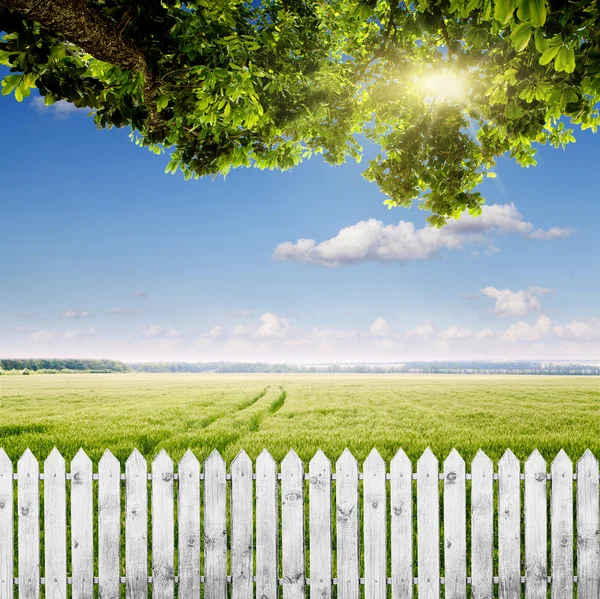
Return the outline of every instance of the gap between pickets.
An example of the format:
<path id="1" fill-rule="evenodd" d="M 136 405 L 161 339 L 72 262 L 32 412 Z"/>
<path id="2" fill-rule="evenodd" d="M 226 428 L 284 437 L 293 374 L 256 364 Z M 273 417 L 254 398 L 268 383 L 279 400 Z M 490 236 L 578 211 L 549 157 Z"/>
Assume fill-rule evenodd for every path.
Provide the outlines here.
<path id="1" fill-rule="evenodd" d="M 305 480 L 310 481 L 314 476 L 305 472 L 304 477 Z M 99 480 L 99 473 L 92 473 L 92 480 Z M 72 480 L 72 473 L 66 473 L 65 478 L 67 480 Z M 472 480 L 472 473 L 466 473 L 465 478 L 468 480 Z M 180 476 L 176 473 L 172 473 L 173 480 L 178 480 Z M 126 481 L 126 475 L 121 472 L 120 477 L 121 481 Z M 445 480 L 445 473 L 439 473 L 439 480 Z M 500 479 L 498 473 L 493 473 L 493 479 L 496 480 Z M 364 474 L 359 472 L 358 477 L 359 480 L 364 480 Z M 547 481 L 552 479 L 551 474 L 547 472 L 546 477 Z M 13 480 L 18 480 L 18 473 L 13 473 Z M 44 473 L 39 473 L 39 480 L 44 480 Z M 199 479 L 204 481 L 204 473 L 199 473 Z M 226 480 L 231 480 L 231 473 L 226 473 Z M 336 480 L 336 473 L 331 473 L 331 480 Z M 391 474 L 386 472 L 386 480 L 391 480 Z M 525 474 L 520 472 L 520 479 L 525 481 Z M 412 479 L 417 480 L 418 478 L 416 473 L 412 473 Z M 148 480 L 152 480 L 152 474 L 148 472 L 147 477 Z M 282 474 L 278 472 L 277 477 L 278 480 L 282 480 Z M 573 472 L 572 476 L 573 480 L 577 480 L 577 474 Z M 252 478 L 256 481 L 256 474 L 253 472 Z M 600 473 L 598 477 L 600 481 Z"/>
<path id="2" fill-rule="evenodd" d="M 279 578 L 276 583 L 281 586 L 285 586 L 287 582 L 285 578 Z M 121 584 L 126 584 L 128 578 L 123 576 L 119 578 Z M 472 585 L 472 577 L 466 577 L 466 585 Z M 499 584 L 499 577 L 493 576 L 493 584 Z M 520 584 L 526 584 L 526 576 L 521 576 Z M 232 583 L 233 576 L 227 576 L 226 579 L 227 583 Z M 440 584 L 445 585 L 445 577 L 439 577 Z M 387 577 L 386 582 L 388 585 L 392 585 L 392 578 Z M 338 584 L 338 579 L 333 577 L 332 582 L 333 586 Z M 99 577 L 94 577 L 93 581 L 97 586 L 99 583 Z M 362 585 L 365 585 L 365 578 L 360 578 L 358 582 Z M 418 585 L 418 578 L 414 576 L 413 581 L 413 585 Z M 45 577 L 40 577 L 40 584 L 45 585 Z M 72 577 L 67 577 L 67 584 L 72 585 Z M 13 581 L 15 585 L 19 585 L 19 578 L 14 578 Z M 174 583 L 178 583 L 179 579 L 178 575 L 173 577 Z M 153 577 L 149 576 L 147 581 L 150 585 L 153 581 Z M 200 575 L 200 582 L 205 584 L 205 577 Z M 305 578 L 305 584 L 310 586 L 310 578 Z M 552 583 L 552 577 L 547 575 L 547 582 Z M 577 576 L 573 576 L 573 582 L 577 584 Z M 256 575 L 252 578 L 256 583 Z"/>

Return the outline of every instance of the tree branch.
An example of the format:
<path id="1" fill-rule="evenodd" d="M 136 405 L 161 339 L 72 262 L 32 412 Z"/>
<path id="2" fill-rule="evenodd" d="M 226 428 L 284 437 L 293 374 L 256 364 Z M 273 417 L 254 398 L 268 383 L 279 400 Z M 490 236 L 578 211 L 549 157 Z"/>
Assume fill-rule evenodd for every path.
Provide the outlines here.
<path id="1" fill-rule="evenodd" d="M 158 93 L 158 82 L 149 68 L 144 53 L 129 40 L 125 39 L 118 30 L 116 24 L 88 5 L 86 0 L 0 0 L 0 14 L 6 10 L 13 12 L 24 18 L 33 20 L 52 33 L 63 36 L 66 40 L 88 53 L 98 60 L 142 74 L 144 81 L 143 88 L 144 102 L 147 112 L 146 127 L 149 133 L 158 132 L 164 125 L 156 107 L 156 100 Z"/>

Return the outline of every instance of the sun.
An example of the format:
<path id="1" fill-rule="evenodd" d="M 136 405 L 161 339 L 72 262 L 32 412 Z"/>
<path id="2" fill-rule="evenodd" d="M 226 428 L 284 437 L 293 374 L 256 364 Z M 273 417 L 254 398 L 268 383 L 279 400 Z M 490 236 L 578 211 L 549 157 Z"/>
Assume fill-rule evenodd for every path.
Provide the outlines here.
<path id="1" fill-rule="evenodd" d="M 437 102 L 454 103 L 458 103 L 464 101 L 468 94 L 468 85 L 465 77 L 461 74 L 443 71 L 431 74 L 417 78 L 417 83 L 421 91 L 427 98 Z"/>

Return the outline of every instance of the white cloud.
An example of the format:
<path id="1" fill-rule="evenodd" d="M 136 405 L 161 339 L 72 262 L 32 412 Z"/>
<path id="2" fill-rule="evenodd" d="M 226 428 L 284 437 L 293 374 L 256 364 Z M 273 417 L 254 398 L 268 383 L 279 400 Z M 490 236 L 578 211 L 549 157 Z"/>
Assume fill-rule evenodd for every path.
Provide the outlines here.
<path id="1" fill-rule="evenodd" d="M 423 324 L 416 327 L 405 332 L 404 339 L 423 340 L 427 340 L 431 339 L 436 336 L 436 331 L 431 321 L 425 321 Z"/>
<path id="2" fill-rule="evenodd" d="M 153 324 L 138 328 L 135 334 L 136 337 L 146 338 L 149 339 L 158 337 L 163 335 L 165 331 L 160 325 Z"/>
<path id="3" fill-rule="evenodd" d="M 533 224 L 525 221 L 512 202 L 511 204 L 483 206 L 481 216 L 474 217 L 465 212 L 458 220 L 451 220 L 443 227 L 439 229 L 427 226 L 420 229 L 415 228 L 414 224 L 406 221 L 401 221 L 396 225 L 385 225 L 382 221 L 371 219 L 341 229 L 336 236 L 320 243 L 312 239 L 300 239 L 295 243 L 289 241 L 279 244 L 275 249 L 273 255 L 274 260 L 305 262 L 330 267 L 334 267 L 372 261 L 385 263 L 432 259 L 438 257 L 442 250 L 454 250 L 462 248 L 466 244 L 487 244 L 487 255 L 499 251 L 489 240 L 489 236 L 495 234 L 512 234 L 529 235 L 533 229 Z M 550 234 L 550 232 L 535 233 L 537 239 L 543 233 Z"/>
<path id="4" fill-rule="evenodd" d="M 265 313 L 260 318 L 263 324 L 259 328 L 256 333 L 256 336 L 266 338 L 273 337 L 277 337 L 281 338 L 286 336 L 290 332 L 291 326 L 289 319 L 272 313 Z"/>
<path id="5" fill-rule="evenodd" d="M 566 238 L 573 234 L 574 230 L 570 228 L 552 227 L 547 230 L 538 229 L 534 231 L 527 236 L 531 239 L 540 240 L 552 240 Z"/>
<path id="6" fill-rule="evenodd" d="M 439 333 L 439 338 L 445 340 L 460 340 L 467 339 L 473 337 L 473 333 L 470 329 L 457 326 L 452 326 Z"/>
<path id="7" fill-rule="evenodd" d="M 515 342 L 532 342 L 539 341 L 553 332 L 551 319 L 547 316 L 541 315 L 533 326 L 523 321 L 520 321 L 510 326 L 501 334 L 501 338 L 506 341 Z"/>
<path id="8" fill-rule="evenodd" d="M 62 319 L 63 318 L 74 319 L 85 319 L 90 317 L 91 316 L 90 312 L 86 311 L 81 311 L 69 310 L 61 314 Z"/>
<path id="9" fill-rule="evenodd" d="M 44 97 L 40 96 L 36 96 L 31 100 L 36 111 L 42 114 L 46 113 L 51 114 L 56 118 L 61 119 L 66 119 L 78 112 L 86 113 L 92 110 L 88 108 L 80 109 L 74 106 L 75 105 L 64 100 L 60 100 L 50 105 L 46 105 Z"/>
<path id="10" fill-rule="evenodd" d="M 528 287 L 527 291 L 534 294 L 547 294 L 555 292 L 557 290 L 554 288 L 543 287 L 535 286 L 532 286 Z"/>
<path id="11" fill-rule="evenodd" d="M 52 340 L 56 337 L 56 333 L 52 331 L 38 330 L 33 332 L 27 336 L 27 340 L 38 343 L 44 343 Z"/>
<path id="12" fill-rule="evenodd" d="M 178 339 L 184 337 L 184 333 L 176 329 L 169 329 L 171 330 L 167 330 L 164 334 L 164 337 L 170 339 Z"/>
<path id="13" fill-rule="evenodd" d="M 120 306 L 112 308 L 110 312 L 113 314 L 122 315 L 126 315 L 135 314 L 139 313 L 139 311 Z"/>
<path id="14" fill-rule="evenodd" d="M 369 333 L 374 336 L 379 337 L 385 337 L 390 335 L 391 330 L 386 320 L 379 316 L 369 327 Z"/>
<path id="15" fill-rule="evenodd" d="M 489 286 L 481 289 L 481 293 L 495 301 L 495 306 L 492 311 L 499 315 L 522 315 L 532 311 L 540 310 L 541 305 L 539 299 L 526 290 L 514 291 L 507 289 L 502 290 Z"/>
<path id="16" fill-rule="evenodd" d="M 68 329 L 62 334 L 63 339 L 70 341 L 81 340 L 88 339 L 96 335 L 96 330 L 92 327 L 87 328 L 76 328 Z"/>
<path id="17" fill-rule="evenodd" d="M 572 321 L 566 325 L 562 326 L 554 326 L 553 331 L 558 337 L 572 340 L 593 340 L 600 339 L 600 319 L 594 318 L 587 321 Z"/>
<path id="18" fill-rule="evenodd" d="M 477 333 L 474 338 L 478 341 L 481 341 L 486 339 L 495 335 L 495 333 L 489 328 L 485 328 Z"/>

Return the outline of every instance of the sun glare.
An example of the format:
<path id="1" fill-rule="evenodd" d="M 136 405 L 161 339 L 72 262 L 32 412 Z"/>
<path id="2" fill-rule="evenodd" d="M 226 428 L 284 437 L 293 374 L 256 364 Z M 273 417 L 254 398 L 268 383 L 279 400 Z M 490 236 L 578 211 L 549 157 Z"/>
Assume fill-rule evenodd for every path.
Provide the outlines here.
<path id="1" fill-rule="evenodd" d="M 441 72 L 425 76 L 418 79 L 419 86 L 427 98 L 431 98 L 433 101 L 453 103 L 464 101 L 468 91 L 466 81 L 464 77 L 457 74 L 446 72 Z"/>

